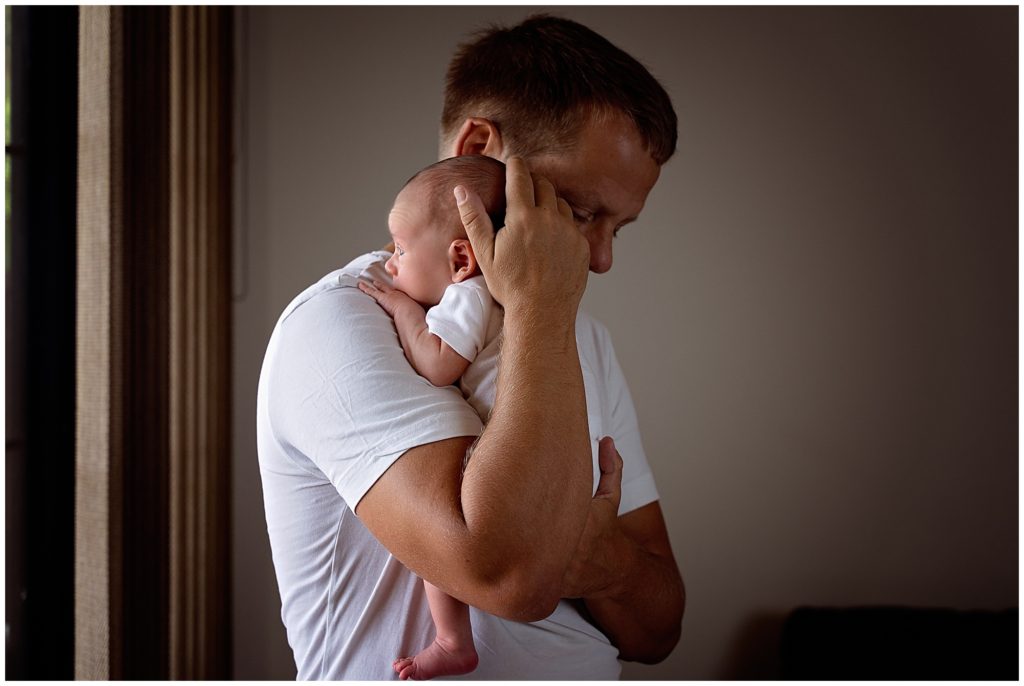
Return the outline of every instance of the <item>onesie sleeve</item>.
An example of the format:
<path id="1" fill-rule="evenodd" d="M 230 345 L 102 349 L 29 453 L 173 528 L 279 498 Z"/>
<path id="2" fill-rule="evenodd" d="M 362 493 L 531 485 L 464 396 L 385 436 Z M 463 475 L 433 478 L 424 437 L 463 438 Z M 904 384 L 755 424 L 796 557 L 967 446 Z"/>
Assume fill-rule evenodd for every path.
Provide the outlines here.
<path id="1" fill-rule="evenodd" d="M 453 284 L 446 289 L 441 301 L 426 312 L 426 323 L 430 332 L 438 337 L 465 359 L 472 362 L 485 346 L 490 308 L 485 298 L 489 299 L 491 295 L 485 290 L 480 288 L 477 279 L 483 280 L 481 276 L 466 281 Z"/>

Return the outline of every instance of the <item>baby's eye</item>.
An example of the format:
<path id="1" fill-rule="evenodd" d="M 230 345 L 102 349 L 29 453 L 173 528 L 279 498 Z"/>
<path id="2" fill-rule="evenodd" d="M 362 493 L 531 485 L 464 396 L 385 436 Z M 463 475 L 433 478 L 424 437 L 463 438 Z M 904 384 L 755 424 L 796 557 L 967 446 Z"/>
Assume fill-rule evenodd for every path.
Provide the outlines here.
<path id="1" fill-rule="evenodd" d="M 396 244 L 395 249 L 396 252 L 400 257 L 405 255 L 405 250 L 400 246 Z"/>

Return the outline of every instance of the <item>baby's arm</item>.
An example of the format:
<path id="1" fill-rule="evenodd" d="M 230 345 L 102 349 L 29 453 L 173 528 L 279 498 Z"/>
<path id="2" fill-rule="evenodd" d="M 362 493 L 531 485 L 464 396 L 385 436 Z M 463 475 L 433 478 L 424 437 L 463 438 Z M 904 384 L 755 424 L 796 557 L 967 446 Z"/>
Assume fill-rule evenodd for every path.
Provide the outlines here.
<path id="1" fill-rule="evenodd" d="M 462 357 L 436 335 L 430 333 L 426 323 L 426 313 L 423 307 L 403 292 L 375 280 L 372 285 L 361 280 L 358 285 L 361 291 L 369 295 L 393 318 L 405 354 L 414 369 L 434 385 L 440 387 L 451 385 L 460 378 L 470 362 Z"/>

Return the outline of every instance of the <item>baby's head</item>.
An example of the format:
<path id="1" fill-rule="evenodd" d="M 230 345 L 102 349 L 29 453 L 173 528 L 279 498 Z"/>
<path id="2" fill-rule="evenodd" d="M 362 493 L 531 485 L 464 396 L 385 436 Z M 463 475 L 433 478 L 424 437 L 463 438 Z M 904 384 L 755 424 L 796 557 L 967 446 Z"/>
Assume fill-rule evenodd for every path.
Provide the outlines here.
<path id="1" fill-rule="evenodd" d="M 462 223 L 453 192 L 458 184 L 480 197 L 497 230 L 504 224 L 505 195 L 505 164 L 490 157 L 473 155 L 450 158 L 429 166 L 412 177 L 398 194 L 389 216 L 389 227 L 396 249 L 385 265 L 395 288 L 401 290 L 425 307 L 436 305 L 449 285 L 457 283 L 478 273 L 477 263 Z"/>

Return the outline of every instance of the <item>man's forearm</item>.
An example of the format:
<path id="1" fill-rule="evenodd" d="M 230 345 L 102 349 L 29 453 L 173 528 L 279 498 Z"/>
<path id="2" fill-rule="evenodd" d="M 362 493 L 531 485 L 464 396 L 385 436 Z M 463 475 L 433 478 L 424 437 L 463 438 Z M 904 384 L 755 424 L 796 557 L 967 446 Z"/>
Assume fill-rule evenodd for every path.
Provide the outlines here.
<path id="1" fill-rule="evenodd" d="M 685 593 L 659 503 L 655 501 L 622 515 L 617 515 L 621 490 L 622 462 L 610 438 L 603 438 L 599 447 L 601 479 L 590 510 L 590 515 L 577 552 L 563 582 L 563 593 L 566 597 L 583 599 L 592 619 L 619 649 L 622 659 L 655 663 L 666 657 L 677 643 L 685 601 Z"/>
<path id="2" fill-rule="evenodd" d="M 492 296 L 506 309 L 495 403 L 487 425 L 466 468 L 460 494 L 463 518 L 477 554 L 496 594 L 513 593 L 519 619 L 537 620 L 554 610 L 561 595 L 561 584 L 587 522 L 592 483 L 591 454 L 583 380 L 575 338 L 576 313 L 586 282 L 589 246 L 576 228 L 569 205 L 556 197 L 552 184 L 543 178 L 532 179 L 520 157 L 509 157 L 507 166 L 505 227 L 496 233 L 479 198 L 456 186 L 455 192 L 461 217 Z"/>
<path id="3" fill-rule="evenodd" d="M 584 390 L 573 323 L 564 321 L 552 328 L 551 324 L 507 311 L 494 410 L 466 468 L 461 494 L 467 529 L 486 538 L 478 550 L 486 552 L 495 574 L 511 574 L 506 583 L 534 586 L 536 619 L 553 609 L 558 599 L 560 582 L 586 522 L 591 490 L 592 469 Z"/>
<path id="4" fill-rule="evenodd" d="M 585 599 L 586 606 L 593 619 L 619 650 L 621 659 L 649 663 L 659 662 L 668 656 L 679 640 L 681 621 L 685 604 L 685 589 L 674 560 L 649 552 L 623 534 L 616 544 L 613 557 L 618 563 L 613 573 L 620 581 L 599 596 Z"/>
<path id="5" fill-rule="evenodd" d="M 372 486 L 355 510 L 375 536 L 408 568 L 445 592 L 488 613 L 516 621 L 537 621 L 552 613 L 561 596 L 561 581 L 587 521 L 592 482 L 591 453 L 582 378 L 571 317 L 553 317 L 542 322 L 518 315 L 516 309 L 507 307 L 494 409 L 466 464 L 464 459 L 471 444 L 468 439 L 448 439 L 410 449 Z"/>

